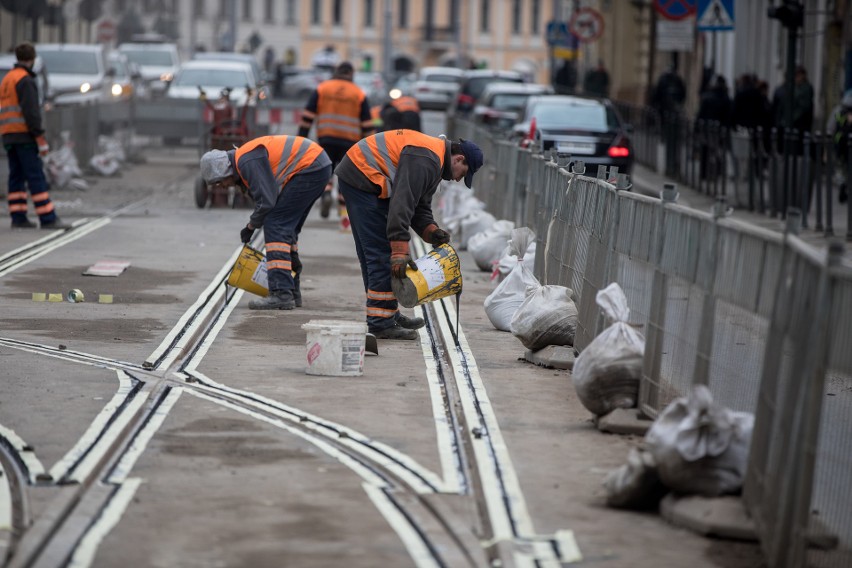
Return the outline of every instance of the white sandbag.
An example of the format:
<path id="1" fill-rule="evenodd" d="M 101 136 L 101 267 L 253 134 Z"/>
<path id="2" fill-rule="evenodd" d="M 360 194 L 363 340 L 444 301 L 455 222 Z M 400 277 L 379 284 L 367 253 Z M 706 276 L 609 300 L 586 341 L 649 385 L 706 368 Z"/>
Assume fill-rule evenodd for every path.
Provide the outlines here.
<path id="1" fill-rule="evenodd" d="M 496 329 L 503 331 L 511 331 L 512 318 L 519 307 L 523 304 L 527 287 L 539 285 L 538 281 L 522 262 L 517 262 L 515 267 L 510 273 L 484 301 L 484 308 L 489 319 Z"/>
<path id="2" fill-rule="evenodd" d="M 79 167 L 68 132 L 62 132 L 62 145 L 57 150 L 49 152 L 43 159 L 43 163 L 46 176 L 53 189 L 72 189 L 85 190 L 89 186 L 82 178 L 82 172 Z"/>
<path id="3" fill-rule="evenodd" d="M 534 273 L 535 256 L 536 250 L 535 233 L 530 229 L 526 227 L 522 227 L 511 230 L 510 239 L 499 260 L 491 277 L 492 282 L 497 286 L 507 276 L 518 262 L 523 262 L 530 273 Z"/>
<path id="4" fill-rule="evenodd" d="M 666 486 L 677 492 L 711 497 L 740 491 L 745 476 L 754 418 L 751 413 L 734 411 L 714 403 L 709 389 L 703 385 L 696 385 L 688 397 L 678 398 L 671 402 L 655 420 L 645 437 L 647 448 L 654 456 L 660 478 Z"/>
<path id="5" fill-rule="evenodd" d="M 461 250 L 466 250 L 470 238 L 480 232 L 490 228 L 496 223 L 496 218 L 491 214 L 483 210 L 480 210 L 472 212 L 460 221 L 461 236 L 458 242 L 460 246 Z"/>
<path id="6" fill-rule="evenodd" d="M 493 271 L 494 265 L 500 258 L 507 245 L 511 232 L 514 228 L 514 223 L 506 220 L 499 220 L 492 227 L 476 234 L 469 239 L 467 247 L 479 269 L 483 271 Z"/>
<path id="7" fill-rule="evenodd" d="M 600 333 L 580 354 L 575 361 L 572 378 L 578 397 L 583 405 L 596 415 L 604 415 L 617 408 L 633 408 L 637 402 L 645 342 L 644 337 L 627 323 L 630 314 L 625 294 L 616 282 L 596 294 L 596 303 L 603 309 L 606 316 L 614 323 Z"/>
<path id="8" fill-rule="evenodd" d="M 550 345 L 573 345 L 574 338 L 578 322 L 578 310 L 572 298 L 573 292 L 570 288 L 556 285 L 540 285 L 527 288 L 524 301 L 514 314 L 510 325 L 512 334 L 519 339 L 526 348 L 534 351 Z"/>
<path id="9" fill-rule="evenodd" d="M 652 453 L 635 448 L 631 448 L 628 455 L 627 463 L 609 472 L 603 481 L 603 485 L 605 489 L 607 505 L 613 507 L 642 510 L 656 508 L 662 498 L 668 491 L 659 478 L 656 463 Z"/>

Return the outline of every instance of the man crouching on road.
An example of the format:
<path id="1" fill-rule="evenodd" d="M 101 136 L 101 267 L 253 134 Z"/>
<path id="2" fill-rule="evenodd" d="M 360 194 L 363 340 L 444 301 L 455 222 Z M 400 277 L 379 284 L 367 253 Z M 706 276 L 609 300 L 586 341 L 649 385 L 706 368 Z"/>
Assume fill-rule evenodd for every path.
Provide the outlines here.
<path id="1" fill-rule="evenodd" d="M 335 171 L 338 176 L 339 188 L 346 201 L 357 253 L 361 266 L 366 295 L 368 331 L 378 338 L 413 340 L 419 336 L 415 330 L 426 324 L 422 318 L 409 318 L 401 314 L 391 288 L 391 278 L 405 278 L 406 266 L 416 267 L 409 253 L 409 228 L 413 228 L 426 242 L 436 246 L 448 243 L 451 236 L 435 224 L 431 208 L 431 201 L 442 179 L 463 180 L 470 188 L 473 175 L 483 164 L 483 153 L 476 144 L 465 140 L 454 142 L 409 130 L 391 130 L 361 139 L 347 153 Z"/>
<path id="2" fill-rule="evenodd" d="M 263 227 L 266 244 L 269 294 L 266 298 L 251 300 L 249 309 L 264 310 L 281 309 L 288 310 L 301 306 L 300 277 L 302 268 L 297 249 L 298 236 L 314 202 L 321 196 L 332 174 L 331 160 L 319 145 L 303 137 L 279 135 L 261 137 L 248 142 L 235 150 L 210 150 L 201 157 L 201 173 L 204 180 L 213 189 L 220 184 L 226 187 L 235 184 L 248 188 L 256 204 L 248 224 L 239 232 L 242 243 L 249 243 L 256 229 Z"/>

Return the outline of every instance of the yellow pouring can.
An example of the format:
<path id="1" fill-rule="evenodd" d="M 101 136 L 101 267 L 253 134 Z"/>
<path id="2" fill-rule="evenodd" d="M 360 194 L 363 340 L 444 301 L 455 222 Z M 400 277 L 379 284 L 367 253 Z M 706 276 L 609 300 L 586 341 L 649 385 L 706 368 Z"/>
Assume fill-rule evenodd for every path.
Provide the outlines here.
<path id="1" fill-rule="evenodd" d="M 409 308 L 462 292 L 462 277 L 459 258 L 453 247 L 448 244 L 443 244 L 433 249 L 423 256 L 415 261 L 418 270 L 407 267 L 405 279 L 391 278 L 392 289 L 399 303 L 403 306 Z"/>
<path id="2" fill-rule="evenodd" d="M 246 244 L 241 251 L 229 275 L 227 282 L 230 286 L 239 288 L 256 295 L 264 297 L 268 295 L 268 287 L 267 264 L 264 254 Z"/>

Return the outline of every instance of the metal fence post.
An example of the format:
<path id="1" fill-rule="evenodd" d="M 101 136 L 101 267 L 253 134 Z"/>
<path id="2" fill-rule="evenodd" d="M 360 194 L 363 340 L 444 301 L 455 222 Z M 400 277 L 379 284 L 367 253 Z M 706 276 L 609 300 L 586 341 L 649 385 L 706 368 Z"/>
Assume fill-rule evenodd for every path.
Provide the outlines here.
<path id="1" fill-rule="evenodd" d="M 813 139 L 815 156 L 815 176 L 816 185 L 814 193 L 815 195 L 815 231 L 824 231 L 823 216 L 823 159 L 825 147 L 825 140 L 820 131 L 816 131 Z"/>

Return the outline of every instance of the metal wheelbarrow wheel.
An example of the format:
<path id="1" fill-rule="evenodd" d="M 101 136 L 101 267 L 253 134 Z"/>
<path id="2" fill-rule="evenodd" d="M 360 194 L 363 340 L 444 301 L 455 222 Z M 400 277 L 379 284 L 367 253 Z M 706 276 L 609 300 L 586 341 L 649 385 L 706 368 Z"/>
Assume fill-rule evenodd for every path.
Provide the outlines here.
<path id="1" fill-rule="evenodd" d="M 194 194 L 195 202 L 198 208 L 205 208 L 207 204 L 209 196 L 209 192 L 206 184 L 203 179 L 199 176 L 195 181 L 194 190 Z"/>

